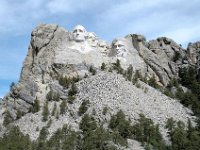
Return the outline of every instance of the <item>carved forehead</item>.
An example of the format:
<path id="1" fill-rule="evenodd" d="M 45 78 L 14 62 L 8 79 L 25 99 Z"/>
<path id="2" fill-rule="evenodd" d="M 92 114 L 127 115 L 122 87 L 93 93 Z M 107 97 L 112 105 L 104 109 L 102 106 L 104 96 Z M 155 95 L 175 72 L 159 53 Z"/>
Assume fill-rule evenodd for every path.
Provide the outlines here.
<path id="1" fill-rule="evenodd" d="M 119 40 L 118 40 L 113 44 L 116 45 L 125 45 L 125 43 L 123 41 Z"/>
<path id="2" fill-rule="evenodd" d="M 104 41 L 100 41 L 99 44 L 101 46 L 107 45 L 108 44 Z"/>
<path id="3" fill-rule="evenodd" d="M 73 31 L 77 30 L 81 30 L 85 32 L 87 30 L 81 25 L 76 25 L 73 30 Z"/>
<path id="4" fill-rule="evenodd" d="M 88 35 L 89 38 L 95 38 L 96 37 L 95 33 L 91 32 L 89 32 Z"/>

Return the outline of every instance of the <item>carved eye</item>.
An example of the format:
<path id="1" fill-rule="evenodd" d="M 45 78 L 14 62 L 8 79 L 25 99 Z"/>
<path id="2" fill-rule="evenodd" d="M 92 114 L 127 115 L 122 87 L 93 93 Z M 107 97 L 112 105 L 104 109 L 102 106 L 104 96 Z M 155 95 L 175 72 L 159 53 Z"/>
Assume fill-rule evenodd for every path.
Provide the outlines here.
<path id="1" fill-rule="evenodd" d="M 76 29 L 72 32 L 75 33 L 77 32 L 77 29 Z"/>
<path id="2" fill-rule="evenodd" d="M 77 31 L 82 32 L 84 31 L 80 29 Z"/>

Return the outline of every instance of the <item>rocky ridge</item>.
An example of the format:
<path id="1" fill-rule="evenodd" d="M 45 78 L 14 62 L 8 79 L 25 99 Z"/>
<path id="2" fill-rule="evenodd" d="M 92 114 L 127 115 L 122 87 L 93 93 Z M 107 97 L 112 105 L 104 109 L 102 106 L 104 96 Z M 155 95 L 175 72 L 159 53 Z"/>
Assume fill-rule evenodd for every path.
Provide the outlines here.
<path id="1" fill-rule="evenodd" d="M 167 142 L 167 132 L 164 126 L 168 118 L 172 117 L 176 120 L 182 121 L 186 123 L 189 118 L 194 121 L 195 117 L 192 116 L 192 111 L 184 107 L 176 100 L 170 98 L 141 81 L 138 82 L 142 88 L 138 88 L 129 81 L 125 80 L 122 75 L 105 71 L 100 71 L 101 63 L 106 63 L 107 68 L 111 67 L 116 60 L 120 60 L 122 67 L 126 70 L 130 64 L 133 66 L 133 73 L 138 72 L 147 79 L 155 77 L 157 83 L 162 86 L 166 86 L 172 78 L 178 78 L 178 72 L 181 67 L 190 65 L 199 67 L 199 42 L 189 44 L 187 51 L 171 39 L 164 37 L 159 38 L 155 40 L 147 41 L 143 35 L 130 34 L 123 38 L 113 40 L 111 45 L 100 39 L 93 32 L 88 32 L 83 28 L 76 28 L 71 32 L 57 25 L 47 24 L 42 24 L 35 28 L 31 35 L 31 40 L 26 58 L 24 62 L 19 81 L 4 98 L 3 102 L 0 106 L 0 124 L 3 124 L 3 117 L 6 110 L 9 110 L 14 118 L 16 118 L 17 110 L 19 110 L 26 114 L 20 119 L 14 122 L 25 134 L 29 134 L 31 138 L 35 140 L 39 135 L 40 129 L 48 123 L 41 121 L 41 111 L 35 114 L 27 113 L 37 98 L 40 102 L 41 107 L 46 99 L 46 95 L 51 90 L 60 94 L 60 100 L 66 100 L 67 90 L 58 83 L 58 77 L 62 76 L 73 77 L 80 77 L 81 81 L 77 82 L 78 92 L 73 104 L 69 104 L 67 113 L 63 115 L 58 119 L 52 116 L 52 123 L 49 129 L 50 135 L 66 123 L 71 125 L 74 130 L 78 130 L 78 125 L 81 119 L 77 113 L 82 101 L 88 99 L 90 102 L 90 106 L 87 112 L 95 117 L 99 122 L 109 120 L 111 116 L 120 110 L 123 110 L 127 117 L 134 122 L 138 117 L 141 112 L 148 118 L 152 119 L 155 124 L 160 124 L 161 133 Z M 97 74 L 92 77 L 89 71 L 90 65 L 97 69 Z M 105 117 L 102 113 L 104 107 L 108 107 L 109 113 Z M 54 102 L 50 102 L 49 106 L 50 112 L 53 108 Z M 75 37 L 79 35 L 78 30 L 82 30 L 83 37 Z M 87 78 L 82 78 L 86 75 L 90 76 Z M 58 106 L 60 102 L 55 102 Z M 39 127 L 38 131 L 35 130 Z"/>

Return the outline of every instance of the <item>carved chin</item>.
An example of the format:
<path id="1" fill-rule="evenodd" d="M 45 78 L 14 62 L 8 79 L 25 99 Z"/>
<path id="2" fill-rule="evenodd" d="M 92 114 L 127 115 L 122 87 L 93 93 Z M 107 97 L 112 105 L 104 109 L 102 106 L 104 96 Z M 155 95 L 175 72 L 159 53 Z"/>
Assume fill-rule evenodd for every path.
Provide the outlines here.
<path id="1" fill-rule="evenodd" d="M 76 37 L 73 39 L 77 42 L 81 42 L 85 41 L 85 38 L 83 37 Z"/>

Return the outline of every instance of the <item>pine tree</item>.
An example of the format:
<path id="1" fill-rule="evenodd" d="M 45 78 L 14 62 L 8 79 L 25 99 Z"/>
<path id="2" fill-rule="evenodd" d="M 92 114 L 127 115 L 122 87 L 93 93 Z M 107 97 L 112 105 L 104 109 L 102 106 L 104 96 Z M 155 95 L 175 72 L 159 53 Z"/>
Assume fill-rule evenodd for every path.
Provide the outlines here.
<path id="1" fill-rule="evenodd" d="M 53 99 L 53 91 L 51 90 L 47 93 L 46 98 L 48 101 L 52 101 Z"/>
<path id="2" fill-rule="evenodd" d="M 79 109 L 78 113 L 79 115 L 80 116 L 86 112 L 88 108 L 89 102 L 90 104 L 89 100 L 84 100 L 80 106 Z"/>
<path id="3" fill-rule="evenodd" d="M 67 105 L 65 100 L 63 100 L 60 105 L 60 114 L 65 114 L 66 113 Z"/>
<path id="4" fill-rule="evenodd" d="M 71 88 L 68 93 L 68 96 L 73 96 L 78 92 L 78 88 L 76 86 L 74 82 L 72 82 Z"/>
<path id="5" fill-rule="evenodd" d="M 106 69 L 106 64 L 103 62 L 101 66 L 101 69 L 102 71 Z"/>
<path id="6" fill-rule="evenodd" d="M 130 82 L 132 79 L 133 73 L 133 69 L 132 65 L 129 65 L 128 69 L 127 67 L 127 78 Z"/>
<path id="7" fill-rule="evenodd" d="M 40 107 L 39 100 L 36 99 L 33 104 L 32 112 L 35 113 L 39 111 L 40 111 Z"/>
<path id="8" fill-rule="evenodd" d="M 57 105 L 58 104 L 54 103 L 54 106 L 51 113 L 52 116 L 56 116 L 55 115 L 57 109 Z"/>
<path id="9" fill-rule="evenodd" d="M 89 71 L 90 73 L 91 71 L 92 75 L 95 75 L 96 73 L 96 71 L 93 66 L 90 66 Z"/>
<path id="10" fill-rule="evenodd" d="M 13 117 L 12 117 L 10 112 L 7 110 L 6 110 L 4 118 L 3 125 L 6 126 L 10 123 L 14 121 Z"/>
<path id="11" fill-rule="evenodd" d="M 33 145 L 28 135 L 25 136 L 20 130 L 19 127 L 15 126 L 13 126 L 9 131 L 9 132 L 2 137 L 0 137 L 0 150 L 33 150 Z"/>
<path id="12" fill-rule="evenodd" d="M 117 59 L 116 63 L 113 64 L 113 69 L 117 71 L 117 73 L 122 74 L 123 72 L 123 67 L 122 69 L 120 61 L 121 60 Z"/>
<path id="13" fill-rule="evenodd" d="M 20 119 L 21 118 L 23 114 L 22 113 L 20 110 L 17 110 L 16 117 L 16 119 Z"/>
<path id="14" fill-rule="evenodd" d="M 46 101 L 43 107 L 42 117 L 43 115 L 42 121 L 47 121 L 48 119 L 49 114 L 48 101 Z"/>

